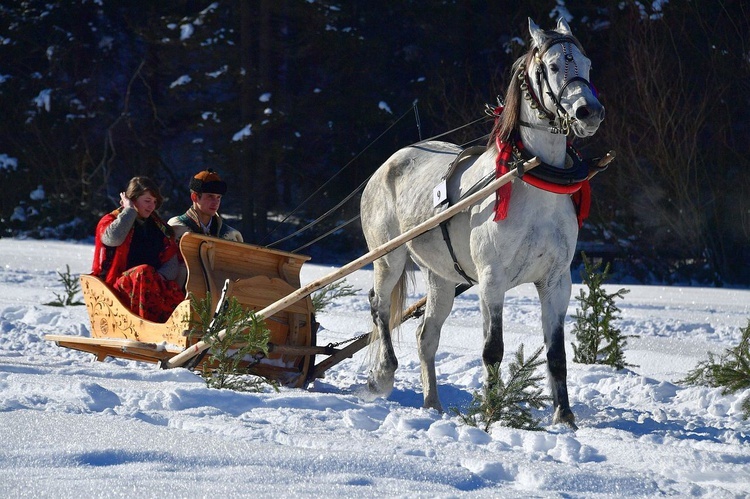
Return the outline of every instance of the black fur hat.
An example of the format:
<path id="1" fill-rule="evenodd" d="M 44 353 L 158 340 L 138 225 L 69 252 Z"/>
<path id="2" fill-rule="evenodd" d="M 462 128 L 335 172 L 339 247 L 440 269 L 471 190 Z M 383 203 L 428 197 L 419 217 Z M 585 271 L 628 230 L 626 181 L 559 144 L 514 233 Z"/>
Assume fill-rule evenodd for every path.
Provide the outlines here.
<path id="1" fill-rule="evenodd" d="M 209 168 L 196 174 L 190 181 L 189 189 L 199 194 L 208 193 L 213 193 L 223 195 L 227 192 L 227 185 L 214 170 Z"/>

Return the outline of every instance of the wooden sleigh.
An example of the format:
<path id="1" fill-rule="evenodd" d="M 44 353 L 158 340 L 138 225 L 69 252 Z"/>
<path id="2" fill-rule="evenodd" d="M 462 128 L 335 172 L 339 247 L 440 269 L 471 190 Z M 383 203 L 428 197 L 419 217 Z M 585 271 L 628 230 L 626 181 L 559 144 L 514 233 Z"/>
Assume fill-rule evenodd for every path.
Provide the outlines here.
<path id="1" fill-rule="evenodd" d="M 303 264 L 309 257 L 187 232 L 181 239 L 180 249 L 188 269 L 185 300 L 180 303 L 165 323 L 157 323 L 145 320 L 131 312 L 102 280 L 92 275 L 82 275 L 80 279 L 84 299 L 91 322 L 91 338 L 48 334 L 44 339 L 55 342 L 60 346 L 92 353 L 101 361 L 110 356 L 134 360 L 164 363 L 200 340 L 200 336 L 189 335 L 193 313 L 189 295 L 203 300 L 210 291 L 214 309 L 224 286 L 228 282 L 227 296 L 234 298 L 246 309 L 257 311 L 300 288 L 300 272 Z M 252 373 L 278 381 L 285 385 L 299 387 L 311 379 L 315 354 L 327 351 L 315 347 L 315 336 L 317 325 L 314 321 L 312 300 L 306 296 L 264 320 L 270 332 L 269 354 L 252 366 Z"/>

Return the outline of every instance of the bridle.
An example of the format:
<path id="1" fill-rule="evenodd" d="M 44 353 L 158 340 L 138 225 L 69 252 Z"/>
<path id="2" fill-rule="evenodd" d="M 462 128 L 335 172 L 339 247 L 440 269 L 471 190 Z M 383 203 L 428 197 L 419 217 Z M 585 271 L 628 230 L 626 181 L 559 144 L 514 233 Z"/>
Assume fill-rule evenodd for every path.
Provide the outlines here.
<path id="1" fill-rule="evenodd" d="M 542 120 L 547 119 L 549 122 L 548 127 L 519 120 L 520 125 L 527 127 L 545 130 L 551 133 L 569 135 L 572 124 L 577 120 L 576 116 L 571 116 L 563 107 L 561 102 L 563 94 L 570 84 L 577 82 L 582 82 L 596 95 L 593 85 L 579 74 L 578 65 L 574 58 L 572 45 L 576 46 L 585 57 L 585 52 L 578 41 L 570 36 L 559 36 L 548 39 L 541 48 L 535 49 L 534 58 L 536 65 L 535 75 L 536 92 L 531 84 L 531 79 L 524 62 L 519 66 L 517 77 L 520 81 L 520 87 L 526 100 L 530 100 L 530 106 L 538 112 L 538 118 Z M 549 80 L 547 67 L 543 61 L 542 56 L 554 45 L 561 45 L 565 62 L 564 67 L 563 84 L 556 95 L 552 89 Z M 554 104 L 554 112 L 545 106 L 544 99 L 539 97 L 542 93 L 546 93 L 552 100 Z M 568 78 L 572 64 L 573 74 L 573 78 Z"/>

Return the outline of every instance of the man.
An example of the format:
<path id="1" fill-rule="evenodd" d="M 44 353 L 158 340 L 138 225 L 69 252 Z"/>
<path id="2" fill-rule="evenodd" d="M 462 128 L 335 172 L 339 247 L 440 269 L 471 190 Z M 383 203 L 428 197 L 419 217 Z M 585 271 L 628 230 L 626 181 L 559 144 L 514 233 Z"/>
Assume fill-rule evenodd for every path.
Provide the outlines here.
<path id="1" fill-rule="evenodd" d="M 184 214 L 171 218 L 167 223 L 174 228 L 176 240 L 179 240 L 183 234 L 189 231 L 239 242 L 243 242 L 243 238 L 240 232 L 227 224 L 218 213 L 222 197 L 226 193 L 227 185 L 212 168 L 197 173 L 190 181 L 189 186 L 192 205 Z"/>

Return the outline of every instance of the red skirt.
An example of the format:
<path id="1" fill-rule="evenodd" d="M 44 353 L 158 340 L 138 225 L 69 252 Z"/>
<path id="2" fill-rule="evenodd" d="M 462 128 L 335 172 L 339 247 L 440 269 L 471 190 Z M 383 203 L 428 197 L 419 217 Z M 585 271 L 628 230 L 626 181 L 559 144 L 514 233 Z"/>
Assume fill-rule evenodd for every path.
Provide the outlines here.
<path id="1" fill-rule="evenodd" d="M 149 321 L 162 323 L 166 321 L 180 302 L 185 299 L 185 293 L 177 283 L 166 279 L 152 266 L 145 264 L 128 269 L 115 281 L 114 288 L 123 302 L 132 312 Z"/>

